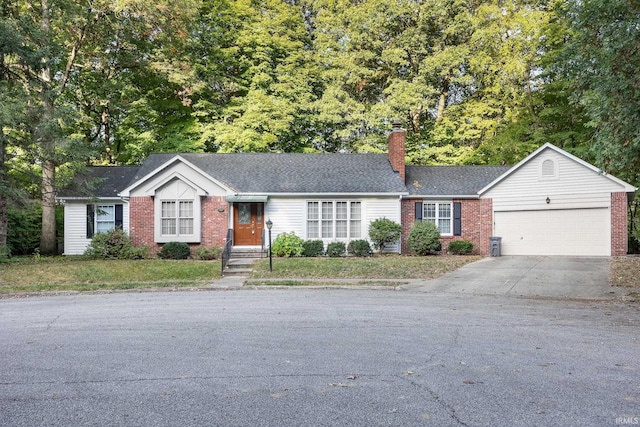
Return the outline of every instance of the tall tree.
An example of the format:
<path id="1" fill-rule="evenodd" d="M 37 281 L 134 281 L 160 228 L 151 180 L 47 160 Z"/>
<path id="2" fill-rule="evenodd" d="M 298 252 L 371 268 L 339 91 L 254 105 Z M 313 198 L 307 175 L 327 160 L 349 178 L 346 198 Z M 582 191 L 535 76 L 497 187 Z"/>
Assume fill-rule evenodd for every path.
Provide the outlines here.
<path id="1" fill-rule="evenodd" d="M 12 54 L 23 55 L 20 63 L 24 84 L 33 102 L 37 101 L 40 110 L 39 117 L 32 130 L 35 145 L 36 159 L 42 170 L 41 188 L 42 212 L 41 253 L 47 254 L 56 252 L 55 227 L 56 168 L 82 152 L 77 138 L 72 137 L 75 130 L 73 126 L 85 110 L 74 101 L 77 91 L 82 91 L 82 78 L 109 61 L 111 54 L 117 50 L 123 36 L 128 37 L 127 42 L 135 44 L 133 37 L 149 42 L 161 43 L 166 32 L 180 28 L 181 19 L 174 19 L 192 10 L 186 4 L 176 5 L 170 1 L 150 2 L 146 0 L 95 1 L 49 0 L 24 1 L 14 2 L 11 8 L 6 9 L 8 17 L 19 23 L 20 34 L 24 36 L 24 43 Z M 101 121 L 97 135 L 107 137 L 106 144 L 110 143 L 110 130 L 103 125 L 109 123 L 107 104 L 99 112 Z M 125 33 L 117 30 L 120 19 L 137 22 L 136 31 Z M 24 52 L 41 53 L 39 63 L 28 62 Z M 137 55 L 150 55 L 154 52 L 142 51 Z"/>
<path id="2" fill-rule="evenodd" d="M 640 82 L 638 75 L 640 64 L 640 4 L 627 0 L 573 0 L 568 2 L 557 2 L 557 11 L 569 22 L 570 32 L 561 62 L 557 63 L 558 71 L 564 74 L 572 84 L 573 94 L 572 100 L 577 104 L 584 107 L 591 120 L 590 124 L 595 131 L 593 148 L 598 163 L 601 167 L 638 184 L 640 165 Z"/>

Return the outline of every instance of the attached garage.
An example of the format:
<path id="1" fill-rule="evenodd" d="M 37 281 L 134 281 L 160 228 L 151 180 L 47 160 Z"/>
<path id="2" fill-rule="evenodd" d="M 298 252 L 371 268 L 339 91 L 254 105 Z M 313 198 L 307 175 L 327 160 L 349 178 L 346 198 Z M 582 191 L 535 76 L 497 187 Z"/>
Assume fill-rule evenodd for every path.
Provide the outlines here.
<path id="1" fill-rule="evenodd" d="M 636 188 L 610 175 L 588 163 L 550 144 L 546 144 L 478 192 L 480 198 L 488 208 L 487 216 L 492 218 L 491 234 L 501 238 L 501 251 L 502 255 L 595 256 L 614 256 L 625 255 L 627 251 L 627 202 L 633 198 Z"/>
<path id="2" fill-rule="evenodd" d="M 611 256 L 611 217 L 609 208 L 594 208 L 592 209 L 568 209 L 494 212 L 495 235 L 502 237 L 501 247 L 503 255 L 559 255 L 582 256 Z"/>

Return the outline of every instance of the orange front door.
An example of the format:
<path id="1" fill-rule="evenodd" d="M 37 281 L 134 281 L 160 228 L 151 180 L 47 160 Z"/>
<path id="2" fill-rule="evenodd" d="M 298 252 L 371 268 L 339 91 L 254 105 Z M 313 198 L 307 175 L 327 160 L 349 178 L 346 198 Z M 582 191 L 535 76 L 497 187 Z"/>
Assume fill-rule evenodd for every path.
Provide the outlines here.
<path id="1" fill-rule="evenodd" d="M 262 244 L 263 218 L 263 203 L 234 203 L 234 245 L 243 246 L 257 246 Z"/>

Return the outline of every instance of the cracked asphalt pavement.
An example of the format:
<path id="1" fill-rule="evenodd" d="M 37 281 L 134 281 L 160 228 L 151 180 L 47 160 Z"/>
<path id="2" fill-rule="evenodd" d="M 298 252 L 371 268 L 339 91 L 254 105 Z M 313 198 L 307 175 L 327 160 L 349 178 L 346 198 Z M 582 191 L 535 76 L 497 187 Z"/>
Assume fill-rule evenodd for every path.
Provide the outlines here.
<path id="1" fill-rule="evenodd" d="M 0 426 L 14 426 L 430 426 L 605 426 L 640 418 L 640 307 L 613 301 L 572 301 L 358 289 L 279 289 L 77 295 L 0 300 Z"/>

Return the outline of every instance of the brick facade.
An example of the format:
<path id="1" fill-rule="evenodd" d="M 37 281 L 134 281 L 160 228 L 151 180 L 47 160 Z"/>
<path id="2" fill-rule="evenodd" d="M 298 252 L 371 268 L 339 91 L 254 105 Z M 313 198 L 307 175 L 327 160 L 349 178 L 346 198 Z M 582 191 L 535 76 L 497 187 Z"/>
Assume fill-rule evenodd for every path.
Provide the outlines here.
<path id="1" fill-rule="evenodd" d="M 201 244 L 205 246 L 217 246 L 223 248 L 226 242 L 226 238 L 228 229 L 228 215 L 230 214 L 229 205 L 224 196 L 218 197 L 207 197 L 202 199 L 202 230 L 201 228 L 202 237 Z"/>
<path id="2" fill-rule="evenodd" d="M 224 196 L 218 197 L 206 197 L 201 199 L 201 242 L 193 245 L 214 246 L 224 247 L 227 233 L 229 208 Z M 161 244 L 155 243 L 154 228 L 154 201 L 152 197 L 131 197 L 129 201 L 130 211 L 130 228 L 129 233 L 133 244 L 137 246 L 146 246 L 151 249 L 152 253 L 157 253 L 161 248 Z"/>
<path id="3" fill-rule="evenodd" d="M 492 199 L 454 199 L 453 202 L 461 202 L 461 236 L 445 236 L 441 237 L 442 249 L 445 252 L 450 242 L 456 240 L 467 240 L 472 242 L 474 246 L 474 253 L 481 255 L 489 255 L 489 238 L 492 234 Z M 424 201 L 424 199 L 403 199 L 401 207 L 402 232 L 401 245 L 402 253 L 410 253 L 407 243 L 408 237 L 412 227 L 415 222 L 415 203 Z"/>
<path id="4" fill-rule="evenodd" d="M 611 194 L 611 256 L 623 256 L 627 254 L 628 250 L 627 196 L 625 192 L 615 192 Z"/>
<path id="5" fill-rule="evenodd" d="M 129 201 L 130 215 L 130 225 L 129 232 L 132 242 L 136 246 L 147 246 L 151 248 L 154 253 L 159 250 L 154 241 L 154 202 L 152 197 L 131 197 Z"/>
<path id="6" fill-rule="evenodd" d="M 398 172 L 403 184 L 405 181 L 405 147 L 406 131 L 400 128 L 399 125 L 394 124 L 394 127 L 388 138 L 388 152 L 389 160 L 394 171 Z"/>

